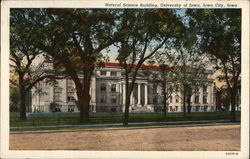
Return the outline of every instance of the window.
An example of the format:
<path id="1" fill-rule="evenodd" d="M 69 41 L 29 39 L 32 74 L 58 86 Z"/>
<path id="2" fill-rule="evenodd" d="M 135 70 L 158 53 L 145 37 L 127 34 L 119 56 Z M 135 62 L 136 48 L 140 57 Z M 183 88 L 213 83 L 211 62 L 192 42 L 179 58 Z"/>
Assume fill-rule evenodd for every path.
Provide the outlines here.
<path id="1" fill-rule="evenodd" d="M 111 103 L 116 103 L 116 95 L 112 95 L 111 98 Z"/>
<path id="2" fill-rule="evenodd" d="M 75 100 L 75 98 L 71 96 L 68 96 L 67 98 L 68 102 L 74 102 Z"/>
<path id="3" fill-rule="evenodd" d="M 74 112 L 75 106 L 76 105 L 69 105 L 68 108 L 68 112 Z"/>
<path id="4" fill-rule="evenodd" d="M 178 106 L 175 106 L 175 111 L 178 111 Z"/>
<path id="5" fill-rule="evenodd" d="M 111 92 L 116 92 L 116 84 L 112 84 L 111 87 Z"/>
<path id="6" fill-rule="evenodd" d="M 116 75 L 117 77 L 117 72 L 111 71 L 111 76 L 115 77 Z"/>
<path id="7" fill-rule="evenodd" d="M 101 95 L 100 100 L 101 103 L 106 103 L 106 99 L 105 95 Z"/>
<path id="8" fill-rule="evenodd" d="M 203 104 L 207 104 L 207 96 L 205 94 L 203 97 Z"/>
<path id="9" fill-rule="evenodd" d="M 211 111 L 214 111 L 214 107 L 212 105 L 211 107 Z"/>
<path id="10" fill-rule="evenodd" d="M 56 105 L 52 111 L 53 112 L 61 112 L 62 110 L 62 105 Z"/>
<path id="11" fill-rule="evenodd" d="M 198 104 L 199 102 L 199 95 L 195 95 L 195 104 Z"/>
<path id="12" fill-rule="evenodd" d="M 108 71 L 100 71 L 100 75 L 102 76 L 106 76 L 107 72 Z"/>
<path id="13" fill-rule="evenodd" d="M 74 96 L 74 92 L 68 92 L 67 95 L 68 93 L 67 100 L 69 102 L 74 102 L 75 100 Z"/>
<path id="14" fill-rule="evenodd" d="M 157 98 L 158 97 L 154 97 L 153 100 L 153 104 L 157 104 L 158 103 Z"/>
<path id="15" fill-rule="evenodd" d="M 178 103 L 179 103 L 179 96 L 177 94 L 175 97 L 175 102 Z"/>
<path id="16" fill-rule="evenodd" d="M 172 112 L 173 111 L 173 107 L 171 105 L 170 107 L 170 111 Z"/>
<path id="17" fill-rule="evenodd" d="M 207 111 L 208 107 L 209 106 L 204 106 L 204 111 Z"/>
<path id="18" fill-rule="evenodd" d="M 44 112 L 44 106 L 38 106 L 38 111 L 40 112 Z"/>
<path id="19" fill-rule="evenodd" d="M 200 110 L 200 106 L 196 106 L 196 111 L 199 111 Z"/>
<path id="20" fill-rule="evenodd" d="M 168 97 L 170 98 L 170 103 L 172 103 L 172 96 Z"/>
<path id="21" fill-rule="evenodd" d="M 106 91 L 106 83 L 101 83 L 101 91 L 107 92 Z"/>
<path id="22" fill-rule="evenodd" d="M 207 86 L 203 86 L 203 93 L 207 93 Z"/>
<path id="23" fill-rule="evenodd" d="M 116 112 L 116 108 L 112 107 L 114 108 L 111 108 L 111 112 Z"/>

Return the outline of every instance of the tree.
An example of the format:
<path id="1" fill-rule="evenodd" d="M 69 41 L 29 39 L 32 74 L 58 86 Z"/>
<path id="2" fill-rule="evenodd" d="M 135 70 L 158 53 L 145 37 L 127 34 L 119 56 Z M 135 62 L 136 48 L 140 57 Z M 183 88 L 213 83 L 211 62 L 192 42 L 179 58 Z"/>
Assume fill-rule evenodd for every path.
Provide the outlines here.
<path id="1" fill-rule="evenodd" d="M 123 67 L 125 72 L 125 88 L 126 92 L 125 105 L 125 109 L 123 125 L 126 126 L 128 125 L 129 114 L 130 98 L 132 92 L 135 84 L 136 78 L 138 71 L 141 67 L 145 61 L 149 59 L 168 42 L 172 42 L 177 41 L 176 38 L 182 32 L 183 26 L 181 19 L 175 15 L 173 10 L 160 9 L 148 10 L 139 10 L 125 9 L 122 15 L 120 28 L 118 29 L 122 32 L 127 34 L 119 42 L 118 48 L 118 53 L 117 59 Z"/>
<path id="2" fill-rule="evenodd" d="M 149 61 L 150 64 L 156 64 L 159 66 L 159 70 L 154 71 L 150 70 L 149 69 L 148 73 L 152 79 L 157 85 L 161 87 L 163 94 L 163 108 L 164 116 L 166 119 L 168 110 L 168 105 L 167 100 L 172 96 L 173 90 L 173 89 L 175 86 L 174 76 L 173 71 L 174 67 L 170 66 L 167 65 L 168 61 L 167 59 L 166 61 L 166 54 L 163 52 L 157 52 L 152 60 Z"/>
<path id="3" fill-rule="evenodd" d="M 37 38 L 37 33 L 39 33 L 39 28 L 35 28 L 35 25 L 33 25 L 34 20 L 37 16 L 37 12 L 31 9 L 29 10 L 15 9 L 11 9 L 10 16 L 10 73 L 11 73 L 18 78 L 11 78 L 10 81 L 12 85 L 18 87 L 19 103 L 20 116 L 20 120 L 27 120 L 26 113 L 26 98 L 30 90 L 34 87 L 36 83 L 45 79 L 46 78 L 54 78 L 56 75 L 48 74 L 39 69 L 35 69 L 35 60 L 43 53 L 33 45 Z"/>
<path id="4" fill-rule="evenodd" d="M 212 60 L 216 69 L 221 71 L 224 77 L 224 81 L 226 82 L 228 89 L 230 93 L 231 113 L 231 119 L 233 122 L 236 118 L 235 114 L 236 100 L 241 71 L 241 9 L 229 9 L 223 10 L 219 9 L 193 10 L 187 10 L 187 15 L 190 17 L 189 26 L 195 30 L 197 36 L 197 40 L 199 49 L 205 53 L 210 56 L 211 62 Z"/>
<path id="5" fill-rule="evenodd" d="M 90 102 L 91 98 L 89 93 L 90 91 L 91 77 L 96 66 L 100 66 L 105 59 L 105 58 L 101 52 L 119 40 L 122 36 L 115 27 L 118 22 L 119 14 L 118 10 L 110 9 L 44 9 L 44 15 L 47 19 L 43 26 L 43 36 L 42 40 L 37 47 L 53 57 L 55 67 L 62 67 L 75 83 L 80 111 L 80 119 L 84 121 L 89 121 L 89 116 Z M 83 82 L 80 81 L 83 77 Z"/>
<path id="6" fill-rule="evenodd" d="M 14 86 L 10 85 L 10 111 L 14 111 L 17 112 L 18 110 L 18 106 L 19 98 L 18 100 L 19 97 L 18 92 L 18 88 Z"/>
<path id="7" fill-rule="evenodd" d="M 191 113 L 191 97 L 197 88 L 203 84 L 204 84 L 204 79 L 206 79 L 206 74 L 205 70 L 207 62 L 205 56 L 201 56 L 201 55 L 197 53 L 195 49 L 191 50 L 190 48 L 189 51 L 188 51 L 184 49 L 181 49 L 173 51 L 173 54 L 169 53 L 169 59 L 173 64 L 175 69 L 173 70 L 175 78 L 176 86 L 180 86 L 176 92 L 181 92 L 180 98 L 183 102 L 183 109 L 184 117 L 186 114 L 186 102 L 188 105 L 188 113 Z"/>

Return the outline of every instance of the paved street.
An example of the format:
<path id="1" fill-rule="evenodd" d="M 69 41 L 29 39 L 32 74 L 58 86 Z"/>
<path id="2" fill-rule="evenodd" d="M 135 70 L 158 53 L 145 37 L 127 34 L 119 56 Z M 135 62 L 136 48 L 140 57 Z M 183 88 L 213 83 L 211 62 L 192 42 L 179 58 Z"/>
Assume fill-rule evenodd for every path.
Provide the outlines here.
<path id="1" fill-rule="evenodd" d="M 240 150 L 240 125 L 217 125 L 213 126 L 206 126 L 184 127 L 166 127 L 156 128 L 138 129 L 108 130 L 88 131 L 84 130 L 63 132 L 50 132 L 30 133 L 10 134 L 10 149 L 13 150 L 127 150 L 160 151 L 183 150 L 191 151 L 206 150 L 212 151 L 221 150 L 226 151 L 235 150 Z"/>

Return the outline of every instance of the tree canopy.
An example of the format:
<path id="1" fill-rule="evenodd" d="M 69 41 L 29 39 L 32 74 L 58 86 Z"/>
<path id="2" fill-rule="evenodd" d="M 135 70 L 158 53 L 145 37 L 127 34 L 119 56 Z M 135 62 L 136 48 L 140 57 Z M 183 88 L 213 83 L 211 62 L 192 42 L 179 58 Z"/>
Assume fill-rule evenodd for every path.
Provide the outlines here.
<path id="1" fill-rule="evenodd" d="M 238 86 L 240 78 L 241 70 L 241 9 L 208 9 L 204 10 L 192 9 L 188 9 L 186 14 L 190 17 L 189 26 L 194 29 L 197 36 L 197 45 L 200 50 L 205 53 L 209 56 L 211 61 L 215 64 L 215 68 L 222 72 L 223 78 L 226 83 L 230 93 L 231 98 L 230 98 L 232 109 L 232 120 L 235 120 L 235 100 L 237 93 Z"/>

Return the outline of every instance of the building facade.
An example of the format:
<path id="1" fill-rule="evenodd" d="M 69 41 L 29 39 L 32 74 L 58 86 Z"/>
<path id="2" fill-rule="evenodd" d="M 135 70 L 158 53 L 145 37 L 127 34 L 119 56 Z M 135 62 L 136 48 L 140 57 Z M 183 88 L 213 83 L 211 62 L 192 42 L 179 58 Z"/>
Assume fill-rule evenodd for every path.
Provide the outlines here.
<path id="1" fill-rule="evenodd" d="M 118 63 L 106 62 L 105 67 L 96 69 L 91 79 L 91 86 L 90 91 L 91 99 L 90 103 L 92 112 L 124 112 L 125 98 L 126 91 L 125 88 L 125 78 L 123 69 Z M 53 111 L 64 112 L 75 112 L 79 111 L 77 105 L 77 99 L 75 86 L 73 80 L 68 78 L 58 80 L 52 84 L 47 83 L 46 80 L 39 82 L 32 90 L 32 112 L 49 112 Z M 143 73 L 144 70 L 149 70 L 157 71 L 158 67 L 156 66 L 150 66 L 144 65 L 143 69 L 139 70 L 135 86 L 130 98 L 131 103 L 130 110 L 132 112 L 147 112 L 162 111 L 163 107 L 163 92 L 161 87 L 155 83 L 153 79 Z M 206 76 L 203 80 L 202 78 L 203 84 L 196 88 L 191 98 L 191 111 L 193 112 L 214 111 L 215 107 L 214 86 L 211 69 L 206 71 Z M 182 94 L 178 84 L 167 101 L 168 105 L 168 112 L 183 112 L 183 107 Z M 44 68 L 53 69 L 53 65 L 50 63 L 43 63 L 41 67 Z"/>

